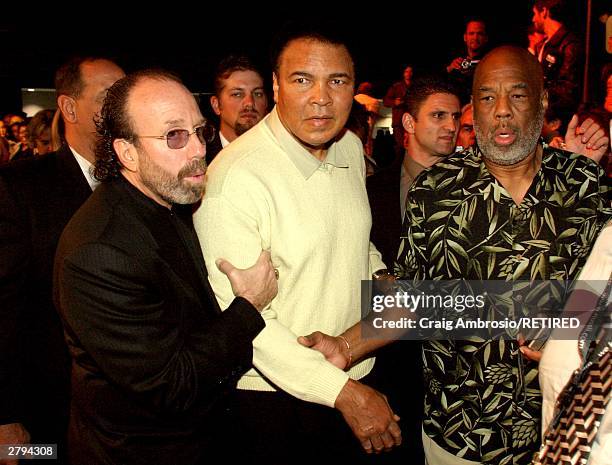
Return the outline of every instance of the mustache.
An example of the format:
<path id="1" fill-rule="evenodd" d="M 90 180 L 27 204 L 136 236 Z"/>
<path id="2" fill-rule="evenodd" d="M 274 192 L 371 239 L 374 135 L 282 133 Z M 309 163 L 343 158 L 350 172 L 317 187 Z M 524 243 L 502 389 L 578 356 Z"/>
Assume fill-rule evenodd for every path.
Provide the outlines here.
<path id="1" fill-rule="evenodd" d="M 516 133 L 520 133 L 520 128 L 517 126 L 513 124 L 507 123 L 500 123 L 490 128 L 489 132 L 490 134 L 494 134 L 497 130 L 502 129 L 509 129 Z"/>
<path id="2" fill-rule="evenodd" d="M 205 173 L 207 167 L 206 160 L 202 158 L 203 159 L 195 159 L 191 161 L 182 168 L 179 172 L 177 176 L 179 180 L 188 177 Z"/>

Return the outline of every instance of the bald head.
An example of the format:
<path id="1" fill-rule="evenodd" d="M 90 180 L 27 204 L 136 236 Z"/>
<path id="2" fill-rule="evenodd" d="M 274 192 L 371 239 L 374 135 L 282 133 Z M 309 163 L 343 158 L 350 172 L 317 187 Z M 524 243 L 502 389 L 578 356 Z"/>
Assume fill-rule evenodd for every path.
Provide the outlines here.
<path id="1" fill-rule="evenodd" d="M 525 49 L 513 46 L 503 46 L 495 48 L 491 51 L 481 60 L 476 69 L 473 84 L 473 94 L 477 90 L 483 77 L 492 71 L 504 72 L 507 69 L 519 68 L 524 70 L 526 76 L 530 78 L 530 84 L 541 93 L 544 87 L 543 78 L 543 74 L 541 66 L 537 59 Z"/>

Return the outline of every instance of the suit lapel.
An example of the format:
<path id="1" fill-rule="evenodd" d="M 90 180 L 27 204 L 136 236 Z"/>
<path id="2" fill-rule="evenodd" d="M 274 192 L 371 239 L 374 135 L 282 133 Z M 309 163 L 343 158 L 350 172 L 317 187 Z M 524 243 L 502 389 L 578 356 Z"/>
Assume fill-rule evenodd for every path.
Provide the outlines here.
<path id="1" fill-rule="evenodd" d="M 183 219 L 189 227 L 189 231 L 190 231 L 188 248 L 190 249 L 192 260 L 198 272 L 198 276 L 203 287 L 207 294 L 212 305 L 211 306 L 216 312 L 220 313 L 221 311 L 214 293 L 208 280 L 208 275 L 204 259 L 199 241 L 194 229 L 191 214 L 191 210 L 190 207 L 188 211 L 183 212 Z"/>

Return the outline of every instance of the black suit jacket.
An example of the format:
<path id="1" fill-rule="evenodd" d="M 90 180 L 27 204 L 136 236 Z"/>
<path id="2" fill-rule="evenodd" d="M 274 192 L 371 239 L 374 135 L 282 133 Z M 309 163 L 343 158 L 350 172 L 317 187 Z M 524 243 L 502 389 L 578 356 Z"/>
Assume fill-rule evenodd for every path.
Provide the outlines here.
<path id="1" fill-rule="evenodd" d="M 216 156 L 223 148 L 221 143 L 219 130 L 216 129 L 214 138 L 211 142 L 206 144 L 206 154 L 205 156 L 207 164 L 210 165 L 213 160 Z"/>
<path id="2" fill-rule="evenodd" d="M 198 240 L 193 229 L 190 206 L 168 209 L 154 202 L 121 177 L 102 184 L 71 220 L 61 237 L 55 261 L 55 299 L 65 327 L 66 339 L 73 359 L 71 415 L 69 433 L 69 453 L 72 464 L 144 464 L 159 463 L 186 464 L 197 463 L 204 454 L 217 452 L 210 443 L 213 432 L 219 425 L 223 396 L 252 365 L 252 341 L 264 326 L 263 319 L 248 301 L 238 298 L 222 313 L 207 280 L 207 273 Z M 215 463 L 209 455 L 203 456 Z"/>
<path id="3" fill-rule="evenodd" d="M 393 270 L 400 242 L 401 226 L 402 226 L 400 204 L 400 188 L 401 166 L 402 159 L 398 159 L 390 166 L 379 171 L 366 179 L 366 184 L 372 216 L 371 241 L 381 253 L 383 261 L 389 270 Z"/>
<path id="4" fill-rule="evenodd" d="M 60 321 L 52 303 L 52 274 L 54 254 L 61 232 L 73 214 L 90 195 L 91 190 L 70 149 L 66 145 L 58 151 L 33 160 L 11 163 L 0 167 L 0 424 L 23 422 L 32 435 L 32 442 L 60 443 L 60 448 L 68 419 L 69 361 Z"/>
<path id="5" fill-rule="evenodd" d="M 376 364 L 372 373 L 377 388 L 388 396 L 390 405 L 401 418 L 400 424 L 403 436 L 403 443 L 399 448 L 395 448 L 383 458 L 388 463 L 423 463 L 424 459 L 421 438 L 421 426 L 424 394 L 422 377 L 421 344 L 417 341 L 399 341 L 384 347 L 377 352 Z M 393 270 L 399 246 L 402 227 L 400 203 L 400 184 L 402 157 L 388 167 L 367 178 L 366 184 L 372 215 L 371 241 L 382 254 L 382 258 L 388 269 Z"/>

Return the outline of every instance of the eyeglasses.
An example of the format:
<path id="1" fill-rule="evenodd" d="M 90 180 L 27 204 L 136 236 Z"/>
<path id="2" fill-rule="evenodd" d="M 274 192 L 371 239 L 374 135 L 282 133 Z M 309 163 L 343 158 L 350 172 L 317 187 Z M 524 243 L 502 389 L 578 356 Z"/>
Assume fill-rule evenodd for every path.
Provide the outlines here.
<path id="1" fill-rule="evenodd" d="M 178 129 L 170 130 L 166 135 L 158 136 L 135 136 L 138 138 L 153 138 L 162 140 L 166 140 L 167 144 L 170 149 L 180 149 L 185 147 L 188 143 L 191 135 L 196 134 L 200 142 L 205 145 L 212 142 L 215 134 L 215 128 L 209 123 L 194 128 L 193 132 L 190 132 L 186 129 Z"/>

